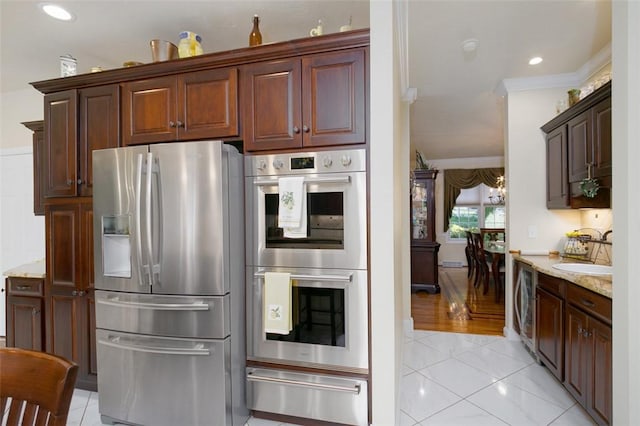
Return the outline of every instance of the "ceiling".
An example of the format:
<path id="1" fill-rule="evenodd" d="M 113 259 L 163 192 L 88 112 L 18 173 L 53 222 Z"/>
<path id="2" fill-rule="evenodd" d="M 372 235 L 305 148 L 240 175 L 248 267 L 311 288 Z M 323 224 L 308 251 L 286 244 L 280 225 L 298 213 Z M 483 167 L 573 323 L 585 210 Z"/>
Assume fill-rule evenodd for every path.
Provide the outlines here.
<path id="1" fill-rule="evenodd" d="M 408 86 L 417 88 L 417 100 L 411 105 L 411 142 L 428 160 L 503 155 L 503 100 L 495 91 L 504 78 L 521 78 L 575 72 L 611 41 L 611 0 L 562 1 L 409 0 Z M 202 35 L 204 53 L 247 47 L 253 14 L 260 14 L 263 44 L 303 37 L 322 19 L 325 33 L 336 31 L 352 19 L 353 29 L 369 27 L 369 2 L 364 0 L 297 0 L 120 1 L 90 0 L 56 1 L 77 15 L 73 22 L 56 21 L 44 15 L 37 6 L 41 1 L 23 0 L 0 0 L 0 75 L 2 92 L 29 88 L 28 82 L 59 77 L 59 55 L 70 54 L 78 60 L 78 73 L 85 73 L 95 66 L 107 69 L 120 67 L 126 61 L 151 62 L 149 40 L 157 38 L 177 42 L 179 31 L 190 30 Z M 471 38 L 479 40 L 475 52 L 465 53 L 462 48 L 463 41 Z M 526 63 L 532 55 L 541 55 L 545 60 L 534 68 Z"/>

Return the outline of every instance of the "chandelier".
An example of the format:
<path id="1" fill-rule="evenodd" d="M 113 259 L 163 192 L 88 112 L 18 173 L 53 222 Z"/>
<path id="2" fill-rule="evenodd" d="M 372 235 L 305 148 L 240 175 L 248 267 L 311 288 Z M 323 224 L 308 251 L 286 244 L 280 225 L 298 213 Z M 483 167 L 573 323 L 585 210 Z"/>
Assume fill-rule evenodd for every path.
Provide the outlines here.
<path id="1" fill-rule="evenodd" d="M 492 204 L 504 204 L 506 197 L 505 180 L 504 176 L 499 176 L 496 181 L 496 187 L 494 193 L 494 188 L 490 188 L 490 192 L 488 197 Z"/>

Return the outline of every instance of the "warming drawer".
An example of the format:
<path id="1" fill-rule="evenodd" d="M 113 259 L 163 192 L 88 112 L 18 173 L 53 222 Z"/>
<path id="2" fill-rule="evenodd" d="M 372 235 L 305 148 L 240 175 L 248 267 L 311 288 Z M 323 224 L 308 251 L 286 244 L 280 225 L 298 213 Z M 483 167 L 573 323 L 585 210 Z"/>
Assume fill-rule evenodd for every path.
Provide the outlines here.
<path id="1" fill-rule="evenodd" d="M 367 382 L 360 379 L 320 374 L 312 374 L 272 369 L 256 368 L 247 368 L 247 398 L 248 408 L 257 411 L 287 415 L 330 422 L 353 425 L 368 425 L 367 392 Z"/>

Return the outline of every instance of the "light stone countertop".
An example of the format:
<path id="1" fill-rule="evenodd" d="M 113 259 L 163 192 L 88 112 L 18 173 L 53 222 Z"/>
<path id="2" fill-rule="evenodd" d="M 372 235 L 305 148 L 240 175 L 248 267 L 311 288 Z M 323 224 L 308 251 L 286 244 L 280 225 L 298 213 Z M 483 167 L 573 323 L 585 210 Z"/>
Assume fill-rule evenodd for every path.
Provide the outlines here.
<path id="1" fill-rule="evenodd" d="M 10 277 L 33 278 L 45 278 L 46 272 L 46 267 L 44 258 L 36 261 L 18 266 L 8 270 L 3 273 L 4 276 Z"/>
<path id="2" fill-rule="evenodd" d="M 518 260 L 533 267 L 533 269 L 548 275 L 560 278 L 597 293 L 612 299 L 612 275 L 591 275 L 581 274 L 558 270 L 551 266 L 558 263 L 571 263 L 563 260 L 561 256 L 519 255 L 513 255 L 514 260 Z"/>

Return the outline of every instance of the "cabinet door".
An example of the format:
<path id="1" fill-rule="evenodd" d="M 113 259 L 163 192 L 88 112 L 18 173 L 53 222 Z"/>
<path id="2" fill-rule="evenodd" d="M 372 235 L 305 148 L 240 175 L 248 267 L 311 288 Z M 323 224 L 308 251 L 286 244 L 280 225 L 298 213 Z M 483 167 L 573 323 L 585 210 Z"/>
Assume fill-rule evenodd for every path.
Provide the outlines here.
<path id="1" fill-rule="evenodd" d="M 80 290 L 78 294 L 82 301 L 79 310 L 80 315 L 78 324 L 79 334 L 80 354 L 82 362 L 79 372 L 78 381 L 84 383 L 84 389 L 95 389 L 97 381 L 96 335 L 95 312 L 94 281 L 93 211 L 91 203 L 83 203 L 80 207 L 80 253 L 82 265 L 82 280 L 78 287 Z"/>
<path id="2" fill-rule="evenodd" d="M 122 138 L 123 146 L 173 140 L 177 138 L 176 108 L 177 90 L 177 79 L 174 75 L 133 82 L 123 83 L 121 107 L 122 113 Z"/>
<path id="3" fill-rule="evenodd" d="M 228 68 L 202 71 L 179 76 L 178 81 L 178 138 L 182 140 L 239 136 L 238 113 L 237 68 Z"/>
<path id="4" fill-rule="evenodd" d="M 568 126 L 569 182 L 579 182 L 588 177 L 587 164 L 592 162 L 592 140 L 591 117 L 591 110 L 587 110 L 572 119 L 568 122 Z"/>
<path id="5" fill-rule="evenodd" d="M 243 127 L 245 150 L 251 151 L 275 149 L 298 148 L 302 146 L 301 76 L 301 62 L 297 59 L 292 59 L 249 65 L 243 68 L 242 84 L 243 114 Z"/>
<path id="6" fill-rule="evenodd" d="M 592 342 L 592 368 L 588 369 L 594 374 L 590 381 L 590 391 L 587 403 L 587 410 L 599 424 L 612 424 L 612 331 L 611 327 L 591 317 L 589 319 L 589 331 Z"/>
<path id="7" fill-rule="evenodd" d="M 44 350 L 43 309 L 43 299 L 34 297 L 21 297 L 7 296 L 7 326 L 6 328 L 7 346 L 12 347 L 42 351 Z"/>
<path id="8" fill-rule="evenodd" d="M 110 85 L 83 89 L 79 91 L 80 114 L 79 133 L 79 168 L 78 179 L 79 195 L 84 196 L 92 196 L 92 151 L 97 149 L 114 148 L 119 146 L 120 113 L 119 85 Z"/>
<path id="9" fill-rule="evenodd" d="M 563 380 L 564 352 L 564 333 L 563 300 L 555 296 L 540 288 L 537 288 L 536 307 L 536 328 L 537 334 L 536 351 L 547 368 L 561 381 Z"/>
<path id="10" fill-rule="evenodd" d="M 546 143 L 547 169 L 547 208 L 551 209 L 560 208 L 569 208 L 569 188 L 567 166 L 567 147 L 566 128 L 564 125 L 549 133 Z"/>
<path id="11" fill-rule="evenodd" d="M 343 52 L 315 55 L 303 58 L 303 118 L 304 146 L 320 146 L 366 143 L 366 109 L 366 101 L 365 48 Z"/>
<path id="12" fill-rule="evenodd" d="M 593 172 L 594 177 L 612 176 L 612 147 L 611 106 L 611 97 L 599 103 L 593 107 L 593 161 L 595 165 Z"/>
<path id="13" fill-rule="evenodd" d="M 45 184 L 44 197 L 54 197 L 77 196 L 77 90 L 71 90 L 61 92 L 45 95 L 44 102 L 45 142 L 44 163 Z"/>
<path id="14" fill-rule="evenodd" d="M 590 359 L 590 350 L 587 338 L 583 337 L 587 327 L 587 315 L 567 304 L 565 338 L 565 386 L 581 405 L 585 406 L 587 400 L 588 374 L 588 367 Z"/>

